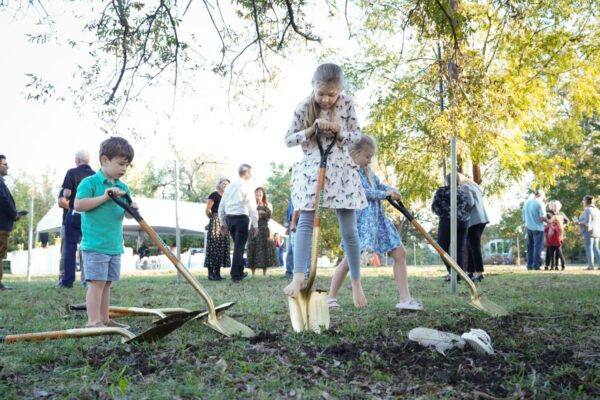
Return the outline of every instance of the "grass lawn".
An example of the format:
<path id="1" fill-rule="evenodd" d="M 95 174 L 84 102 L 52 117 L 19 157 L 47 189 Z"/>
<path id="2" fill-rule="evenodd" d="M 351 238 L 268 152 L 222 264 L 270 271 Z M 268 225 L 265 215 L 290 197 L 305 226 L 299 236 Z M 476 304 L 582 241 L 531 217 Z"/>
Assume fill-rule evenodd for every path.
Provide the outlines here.
<path id="1" fill-rule="evenodd" d="M 338 296 L 342 309 L 331 313 L 331 329 L 322 335 L 292 333 L 282 289 L 287 282 L 280 269 L 234 284 L 230 281 L 208 282 L 205 270 L 193 272 L 218 304 L 230 301 L 238 302 L 226 314 L 252 327 L 259 335 L 253 339 L 225 338 L 195 320 L 187 324 L 155 344 L 123 345 L 116 336 L 0 344 L 0 398 L 164 399 L 301 398 L 332 399 L 336 398 L 377 399 L 381 398 L 458 399 L 534 398 L 545 399 L 600 398 L 600 271 L 584 271 L 582 267 L 573 267 L 564 272 L 525 272 L 523 267 L 488 267 L 486 278 L 477 288 L 510 311 L 510 316 L 494 319 L 471 307 L 465 284 L 459 284 L 458 295 L 451 295 L 448 283 L 442 283 L 443 267 L 410 267 L 411 293 L 427 307 L 423 312 L 395 312 L 397 297 L 390 268 L 363 268 L 363 285 L 370 303 L 362 311 L 353 308 L 348 280 Z M 5 279 L 15 290 L 0 292 L 0 335 L 84 327 L 85 316 L 65 318 L 65 305 L 85 302 L 85 291 L 79 284 L 73 289 L 53 289 L 54 278 L 35 278 L 31 282 L 8 275 Z M 125 306 L 205 308 L 202 301 L 182 278 L 178 284 L 174 274 L 124 276 L 113 290 L 112 304 Z M 496 356 L 482 356 L 469 349 L 451 351 L 445 356 L 408 340 L 407 332 L 418 325 L 461 334 L 471 328 L 482 328 L 491 335 Z M 150 317 L 126 318 L 135 333 L 152 326 Z M 333 269 L 320 269 L 315 287 L 327 289 Z"/>

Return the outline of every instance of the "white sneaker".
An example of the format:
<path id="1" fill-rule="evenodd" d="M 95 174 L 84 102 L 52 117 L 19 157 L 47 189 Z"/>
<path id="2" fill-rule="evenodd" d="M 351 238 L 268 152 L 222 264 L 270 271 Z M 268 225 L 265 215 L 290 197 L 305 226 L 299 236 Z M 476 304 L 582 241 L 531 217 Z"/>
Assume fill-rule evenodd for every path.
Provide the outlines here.
<path id="1" fill-rule="evenodd" d="M 455 348 L 463 349 L 466 343 L 464 339 L 459 336 L 449 332 L 444 332 L 433 329 L 421 327 L 413 328 L 408 334 L 409 339 L 417 342 L 421 345 L 427 347 L 432 347 L 441 354 L 445 355 L 448 350 Z"/>
<path id="2" fill-rule="evenodd" d="M 478 353 L 484 355 L 486 354 L 493 355 L 494 351 L 491 344 L 491 339 L 489 335 L 483 330 L 479 329 L 471 329 L 469 332 L 463 333 L 461 337 Z"/>
<path id="3" fill-rule="evenodd" d="M 396 304 L 395 308 L 398 310 L 409 310 L 416 311 L 423 310 L 423 308 L 422 304 L 411 298 L 412 299 Z"/>

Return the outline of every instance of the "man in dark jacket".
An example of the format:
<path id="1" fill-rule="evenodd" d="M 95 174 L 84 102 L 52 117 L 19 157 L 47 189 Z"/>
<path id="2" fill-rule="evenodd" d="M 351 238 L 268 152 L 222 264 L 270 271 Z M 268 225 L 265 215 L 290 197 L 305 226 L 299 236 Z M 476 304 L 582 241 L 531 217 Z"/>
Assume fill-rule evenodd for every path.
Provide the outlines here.
<path id="1" fill-rule="evenodd" d="M 4 178 L 7 174 L 8 170 L 8 166 L 6 158 L 4 155 L 0 155 L 0 262 L 6 257 L 8 249 L 8 240 L 14 225 L 14 222 L 19 219 L 20 215 L 17 211 L 14 200 L 10 191 L 4 182 Z M 2 266 L 0 266 L 0 291 L 11 288 L 2 284 L 2 275 L 3 273 Z"/>
<path id="2" fill-rule="evenodd" d="M 64 273 L 61 281 L 58 287 L 63 288 L 72 288 L 75 280 L 76 270 L 76 259 L 77 247 L 81 239 L 81 215 L 74 210 L 74 202 L 79 184 L 84 178 L 96 174 L 89 165 L 89 152 L 85 150 L 79 150 L 75 156 L 75 162 L 77 167 L 68 170 L 64 179 L 62 187 L 64 198 L 68 200 L 69 206 L 64 223 L 65 229 L 64 264 Z M 82 273 L 84 268 L 81 268 Z"/>

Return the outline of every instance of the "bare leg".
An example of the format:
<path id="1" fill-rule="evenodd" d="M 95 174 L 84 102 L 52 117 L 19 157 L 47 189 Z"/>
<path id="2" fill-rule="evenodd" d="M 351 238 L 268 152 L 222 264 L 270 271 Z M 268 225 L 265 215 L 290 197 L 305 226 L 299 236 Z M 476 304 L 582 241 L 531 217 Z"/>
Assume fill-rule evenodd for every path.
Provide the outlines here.
<path id="1" fill-rule="evenodd" d="M 92 326 L 102 322 L 102 309 L 101 311 L 104 288 L 107 282 L 105 281 L 89 281 L 89 284 L 86 295 L 86 305 L 88 317 L 88 325 Z"/>
<path id="2" fill-rule="evenodd" d="M 101 304 L 100 309 L 101 317 L 102 322 L 109 322 L 110 318 L 109 317 L 110 298 L 111 284 L 113 282 L 107 281 L 102 292 Z"/>
<path id="3" fill-rule="evenodd" d="M 329 294 L 329 298 L 337 298 L 338 291 L 342 285 L 344 280 L 348 273 L 349 269 L 347 260 L 345 256 L 336 268 L 330 285 Z"/>
<path id="4" fill-rule="evenodd" d="M 301 289 L 305 278 L 304 276 L 304 272 L 295 272 L 292 280 L 284 289 L 284 293 L 288 296 L 293 298 L 297 298 L 296 297 Z"/>
<path id="5" fill-rule="evenodd" d="M 408 286 L 408 280 L 406 262 L 406 249 L 402 246 L 394 249 L 390 252 L 390 254 L 394 260 L 394 264 L 393 271 L 396 284 L 400 299 L 400 303 L 411 299 L 411 295 Z"/>

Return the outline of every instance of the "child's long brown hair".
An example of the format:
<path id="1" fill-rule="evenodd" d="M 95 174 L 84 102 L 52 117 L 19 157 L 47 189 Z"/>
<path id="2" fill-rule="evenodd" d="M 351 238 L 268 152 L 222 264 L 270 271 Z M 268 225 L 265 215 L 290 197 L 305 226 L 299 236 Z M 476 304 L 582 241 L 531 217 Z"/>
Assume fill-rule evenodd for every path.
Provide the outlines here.
<path id="1" fill-rule="evenodd" d="M 333 84 L 338 85 L 341 91 L 344 86 L 344 77 L 342 69 L 336 64 L 330 63 L 326 63 L 318 66 L 314 73 L 312 80 L 313 90 L 309 98 L 308 112 L 305 114 L 303 122 L 304 129 L 311 127 L 316 119 L 319 117 L 321 110 L 315 100 L 315 91 L 318 84 L 328 85 Z M 331 121 L 335 121 L 335 107 L 332 108 Z"/>

